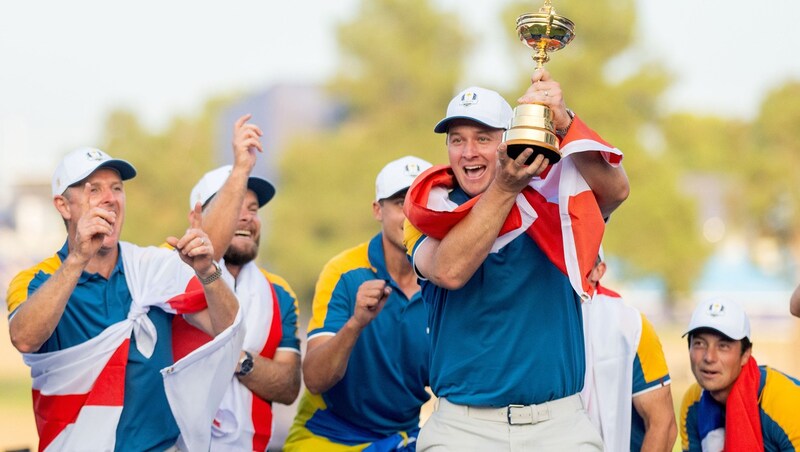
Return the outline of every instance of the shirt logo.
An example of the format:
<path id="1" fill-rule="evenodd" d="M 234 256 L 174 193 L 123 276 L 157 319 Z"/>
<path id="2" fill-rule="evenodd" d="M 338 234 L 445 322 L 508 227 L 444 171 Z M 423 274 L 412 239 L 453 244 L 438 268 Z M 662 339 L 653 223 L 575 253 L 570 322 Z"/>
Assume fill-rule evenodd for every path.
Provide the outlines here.
<path id="1" fill-rule="evenodd" d="M 476 93 L 470 91 L 466 91 L 461 97 L 460 102 L 462 106 L 468 106 L 476 104 L 478 101 L 478 97 Z"/>

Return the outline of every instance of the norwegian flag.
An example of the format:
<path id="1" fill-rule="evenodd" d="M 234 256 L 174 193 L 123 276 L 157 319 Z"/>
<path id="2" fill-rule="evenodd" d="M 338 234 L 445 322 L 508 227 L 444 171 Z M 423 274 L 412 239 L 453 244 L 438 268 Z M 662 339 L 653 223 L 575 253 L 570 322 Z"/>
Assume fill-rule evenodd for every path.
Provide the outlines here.
<path id="1" fill-rule="evenodd" d="M 601 152 L 606 161 L 615 166 L 619 165 L 622 159 L 621 151 L 604 141 L 576 116 L 561 145 L 562 158 L 560 162 L 550 167 L 540 177 L 536 178 L 518 195 L 493 247 L 492 252 L 496 252 L 522 233 L 527 233 L 547 256 L 569 279 L 573 289 L 586 300 L 593 291 L 585 277 L 591 269 L 597 256 L 604 231 L 604 221 L 594 195 L 570 157 L 579 152 Z M 407 218 L 422 233 L 437 239 L 443 238 L 450 229 L 467 215 L 480 196 L 476 196 L 460 206 L 447 199 L 448 191 L 455 187 L 456 181 L 451 169 L 447 166 L 441 165 L 432 167 L 419 176 L 409 189 L 404 207 Z"/>
<path id="2" fill-rule="evenodd" d="M 183 293 L 194 276 L 193 270 L 182 262 L 176 253 L 166 249 L 153 247 L 143 248 L 120 241 L 126 280 L 133 299 L 128 318 L 110 326 L 99 335 L 81 344 L 54 352 L 22 355 L 25 363 L 31 368 L 34 412 L 40 438 L 39 451 L 86 450 L 114 450 L 117 425 L 123 408 L 125 375 L 131 334 L 135 335 L 139 351 L 146 357 L 151 356 L 158 337 L 154 326 L 146 314 L 152 306 L 174 313 L 203 306 L 193 297 L 184 295 L 171 299 Z M 233 325 L 215 337 L 213 341 L 162 372 L 165 376 L 165 385 L 170 406 L 181 430 L 181 444 L 189 450 L 208 450 L 210 439 L 210 425 L 238 359 L 244 335 L 240 311 Z"/>

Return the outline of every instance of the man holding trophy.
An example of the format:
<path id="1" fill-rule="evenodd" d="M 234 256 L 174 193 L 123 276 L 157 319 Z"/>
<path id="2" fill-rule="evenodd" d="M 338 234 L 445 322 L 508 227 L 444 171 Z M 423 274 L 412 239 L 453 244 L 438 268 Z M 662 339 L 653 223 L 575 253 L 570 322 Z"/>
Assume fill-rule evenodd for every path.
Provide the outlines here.
<path id="1" fill-rule="evenodd" d="M 621 152 L 601 139 L 566 107 L 561 86 L 543 67 L 535 71 L 512 120 L 512 108 L 495 91 L 474 87 L 463 91 L 451 100 L 445 116 L 434 131 L 447 134 L 449 166 L 435 167 L 419 176 L 406 197 L 405 245 L 421 280 L 422 297 L 428 306 L 431 343 L 430 384 L 438 398 L 437 408 L 422 428 L 417 449 L 477 450 L 603 450 L 602 439 L 586 414 L 579 393 L 583 385 L 585 366 L 580 302 L 589 298 L 593 290 L 586 278 L 594 263 L 604 231 L 604 219 L 628 197 L 629 183 L 621 165 Z M 521 16 L 518 25 L 522 39 L 544 50 L 557 50 L 572 38 L 570 21 L 554 14 L 548 2 L 540 13 Z"/>

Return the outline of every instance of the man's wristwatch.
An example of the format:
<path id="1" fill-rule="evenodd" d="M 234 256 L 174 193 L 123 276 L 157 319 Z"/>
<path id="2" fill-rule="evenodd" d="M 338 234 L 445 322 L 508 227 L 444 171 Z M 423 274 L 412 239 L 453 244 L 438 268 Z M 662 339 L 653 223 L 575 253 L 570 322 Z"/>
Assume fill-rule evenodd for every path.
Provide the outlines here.
<path id="1" fill-rule="evenodd" d="M 555 132 L 558 136 L 563 138 L 568 132 L 573 122 L 575 114 L 571 109 L 567 108 L 566 111 L 570 118 L 570 120 L 568 124 L 565 128 L 561 129 L 556 129 Z"/>
<path id="2" fill-rule="evenodd" d="M 254 365 L 253 356 L 247 351 L 243 351 L 244 355 L 239 361 L 238 366 L 239 370 L 234 373 L 238 376 L 242 377 L 246 376 L 252 372 Z"/>
<path id="3" fill-rule="evenodd" d="M 220 278 L 222 274 L 222 270 L 220 266 L 216 261 L 211 261 L 215 268 L 215 272 L 207 277 L 203 278 L 198 275 L 199 281 L 204 285 L 208 285 Z"/>

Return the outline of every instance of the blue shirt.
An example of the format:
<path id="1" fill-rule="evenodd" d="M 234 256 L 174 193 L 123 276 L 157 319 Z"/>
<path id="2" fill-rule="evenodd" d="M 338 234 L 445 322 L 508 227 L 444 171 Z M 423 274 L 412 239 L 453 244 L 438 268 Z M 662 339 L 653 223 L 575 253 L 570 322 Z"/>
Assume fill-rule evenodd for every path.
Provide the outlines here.
<path id="1" fill-rule="evenodd" d="M 457 290 L 443 289 L 428 281 L 421 282 L 421 292 L 429 311 L 431 343 L 431 386 L 435 394 L 457 404 L 480 406 L 498 406 L 541 403 L 578 393 L 583 387 L 585 364 L 580 298 L 573 290 L 567 277 L 544 254 L 530 236 L 523 233 L 497 252 L 489 255 L 465 285 Z M 462 205 L 470 198 L 460 189 L 450 192 L 450 200 Z M 421 237 L 409 247 L 412 253 L 425 237 Z"/>
<path id="2" fill-rule="evenodd" d="M 153 307 L 147 315 L 156 327 L 159 339 L 149 360 L 137 350 L 135 338 L 132 334 L 125 380 L 124 404 L 117 430 L 116 450 L 144 451 L 155 450 L 161 451 L 174 444 L 179 433 L 177 425 L 168 404 L 160 370 L 173 363 L 170 337 L 172 315 Z M 54 332 L 40 349 L 39 353 L 61 350 L 84 342 L 98 335 L 106 328 L 126 318 L 132 302 L 132 298 L 127 285 L 122 261 L 120 257 L 108 280 L 99 274 L 82 273 Z M 41 268 L 34 275 L 27 288 L 27 295 L 33 294 L 55 272 L 40 263 Z M 57 254 L 59 267 L 67 255 L 68 250 L 66 242 Z"/>
<path id="3" fill-rule="evenodd" d="M 305 426 L 315 434 L 331 437 L 334 433 L 341 436 L 332 439 L 339 442 L 350 443 L 341 428 L 323 430 L 324 424 L 332 424 L 324 418 L 332 414 L 351 425 L 359 427 L 359 435 L 363 435 L 365 430 L 377 435 L 372 440 L 401 431 L 416 429 L 419 423 L 420 406 L 430 398 L 424 387 L 428 384 L 429 341 L 426 332 L 426 310 L 418 292 L 409 300 L 392 279 L 386 268 L 381 234 L 377 234 L 370 242 L 343 252 L 327 263 L 320 276 L 315 295 L 313 314 L 309 327 L 308 337 L 337 333 L 354 313 L 357 290 L 363 282 L 376 279 L 386 279 L 393 289 L 381 312 L 361 333 L 351 353 L 345 375 L 338 383 L 321 395 L 328 409 L 315 412 Z"/>

